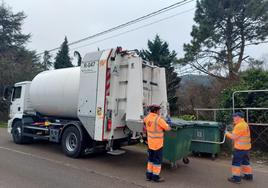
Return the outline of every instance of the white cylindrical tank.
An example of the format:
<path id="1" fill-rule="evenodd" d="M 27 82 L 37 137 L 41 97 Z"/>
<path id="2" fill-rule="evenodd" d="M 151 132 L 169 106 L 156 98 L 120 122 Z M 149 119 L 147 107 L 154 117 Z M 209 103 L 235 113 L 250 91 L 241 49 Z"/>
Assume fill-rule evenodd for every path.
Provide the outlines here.
<path id="1" fill-rule="evenodd" d="M 75 67 L 73 68 L 67 68 L 48 71 L 43 72 L 37 75 L 33 80 L 31 84 L 30 91 L 30 99 L 33 106 L 36 111 L 44 115 L 62 117 L 76 118 L 77 116 L 78 99 L 79 93 L 80 68 L 81 67 Z"/>

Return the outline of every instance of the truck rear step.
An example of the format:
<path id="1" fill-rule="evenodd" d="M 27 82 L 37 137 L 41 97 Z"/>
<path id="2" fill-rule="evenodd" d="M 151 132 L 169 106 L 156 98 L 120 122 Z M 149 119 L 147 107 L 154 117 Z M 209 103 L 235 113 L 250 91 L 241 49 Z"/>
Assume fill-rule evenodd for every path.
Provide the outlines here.
<path id="1" fill-rule="evenodd" d="M 108 154 L 118 156 L 116 155 L 121 155 L 127 153 L 125 152 L 127 151 L 118 149 L 116 150 L 112 150 L 107 152 Z"/>

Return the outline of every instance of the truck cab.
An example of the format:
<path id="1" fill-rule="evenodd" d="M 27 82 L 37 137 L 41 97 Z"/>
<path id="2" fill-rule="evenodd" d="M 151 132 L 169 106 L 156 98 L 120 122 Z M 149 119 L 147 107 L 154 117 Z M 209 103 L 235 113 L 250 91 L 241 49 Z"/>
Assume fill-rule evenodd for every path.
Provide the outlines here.
<path id="1" fill-rule="evenodd" d="M 31 82 L 29 81 L 26 81 L 22 82 L 16 83 L 12 89 L 11 96 L 9 116 L 8 127 L 8 132 L 11 133 L 12 123 L 17 120 L 21 120 L 23 116 L 23 114 L 34 111 L 31 105 L 29 93 Z"/>

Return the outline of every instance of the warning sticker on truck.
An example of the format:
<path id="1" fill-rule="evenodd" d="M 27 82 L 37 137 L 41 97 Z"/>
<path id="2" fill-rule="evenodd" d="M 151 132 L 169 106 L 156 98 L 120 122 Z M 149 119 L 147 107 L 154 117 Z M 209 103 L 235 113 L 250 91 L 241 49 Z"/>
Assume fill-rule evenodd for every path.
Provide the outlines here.
<path id="1" fill-rule="evenodd" d="M 102 109 L 101 107 L 97 107 L 97 114 L 98 118 L 102 119 L 103 118 L 103 114 Z"/>
<path id="2" fill-rule="evenodd" d="M 99 65 L 100 67 L 105 65 L 106 63 L 107 65 L 107 61 L 105 60 L 100 60 Z"/>

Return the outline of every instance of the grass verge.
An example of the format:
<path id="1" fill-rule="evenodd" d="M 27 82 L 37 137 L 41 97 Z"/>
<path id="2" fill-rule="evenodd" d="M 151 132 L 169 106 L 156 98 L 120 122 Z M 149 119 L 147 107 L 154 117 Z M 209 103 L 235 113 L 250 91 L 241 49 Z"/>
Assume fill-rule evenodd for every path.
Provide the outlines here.
<path id="1" fill-rule="evenodd" d="M 3 122 L 0 122 L 0 128 L 7 128 L 7 123 Z"/>

